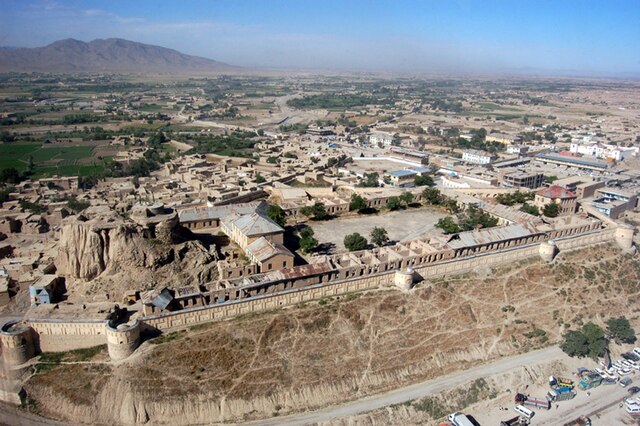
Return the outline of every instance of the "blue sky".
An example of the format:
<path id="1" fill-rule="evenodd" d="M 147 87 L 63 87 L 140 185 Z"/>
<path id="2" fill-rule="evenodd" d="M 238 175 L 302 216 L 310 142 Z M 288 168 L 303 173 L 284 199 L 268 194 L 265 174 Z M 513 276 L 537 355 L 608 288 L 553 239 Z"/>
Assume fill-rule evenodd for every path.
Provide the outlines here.
<path id="1" fill-rule="evenodd" d="M 72 38 L 88 41 L 97 38 L 117 37 L 174 48 L 186 53 L 203 56 L 241 66 L 280 67 L 382 71 L 482 73 L 536 70 L 567 71 L 588 74 L 640 73 L 640 0 L 552 0 L 422 0 L 361 0 L 211 0 L 207 1 L 115 0 L 3 0 L 0 18 L 0 45 L 28 47 L 42 46 L 59 39 Z"/>

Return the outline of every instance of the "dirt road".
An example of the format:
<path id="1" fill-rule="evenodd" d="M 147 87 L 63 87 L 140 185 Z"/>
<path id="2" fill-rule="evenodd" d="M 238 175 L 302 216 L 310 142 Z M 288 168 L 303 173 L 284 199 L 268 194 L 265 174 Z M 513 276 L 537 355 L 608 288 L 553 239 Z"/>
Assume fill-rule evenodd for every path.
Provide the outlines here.
<path id="1" fill-rule="evenodd" d="M 565 354 L 556 346 L 530 352 L 524 354 L 500 359 L 491 363 L 426 381 L 391 391 L 386 393 L 365 398 L 341 405 L 328 407 L 321 410 L 247 423 L 248 424 L 273 425 L 303 425 L 329 421 L 350 416 L 395 404 L 428 396 L 477 379 L 497 374 L 501 374 L 524 365 L 541 363 L 563 358 Z"/>

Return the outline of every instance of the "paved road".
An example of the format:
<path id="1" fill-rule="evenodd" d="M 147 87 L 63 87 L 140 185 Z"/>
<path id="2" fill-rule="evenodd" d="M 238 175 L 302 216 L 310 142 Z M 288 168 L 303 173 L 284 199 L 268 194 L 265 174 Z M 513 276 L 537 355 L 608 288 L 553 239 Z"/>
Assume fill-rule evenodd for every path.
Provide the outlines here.
<path id="1" fill-rule="evenodd" d="M 63 423 L 48 419 L 43 418 L 26 412 L 16 407 L 4 403 L 0 403 L 0 425 L 23 426 L 69 426 L 69 423 Z"/>
<path id="2" fill-rule="evenodd" d="M 564 355 L 560 349 L 556 346 L 501 359 L 488 364 L 483 365 L 398 389 L 382 394 L 361 399 L 344 404 L 325 408 L 320 410 L 252 422 L 247 424 L 274 425 L 303 425 L 321 422 L 325 422 L 366 412 L 394 404 L 397 404 L 435 394 L 477 379 L 504 373 L 522 366 L 562 359 Z"/>

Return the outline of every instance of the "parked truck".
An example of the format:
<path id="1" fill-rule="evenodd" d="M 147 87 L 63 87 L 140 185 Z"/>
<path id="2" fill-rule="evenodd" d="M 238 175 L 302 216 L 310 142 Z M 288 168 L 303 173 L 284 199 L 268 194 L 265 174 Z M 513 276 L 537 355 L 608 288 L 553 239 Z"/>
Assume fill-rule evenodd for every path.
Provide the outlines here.
<path id="1" fill-rule="evenodd" d="M 528 426 L 529 424 L 529 420 L 521 416 L 517 416 L 513 418 L 508 420 L 504 420 L 500 422 L 500 426 Z"/>
<path id="2" fill-rule="evenodd" d="M 549 391 L 545 397 L 550 401 L 555 402 L 569 400 L 574 398 L 577 394 L 572 388 L 566 387 L 559 387 Z"/>
<path id="3" fill-rule="evenodd" d="M 500 426 L 525 426 L 529 425 L 529 420 L 521 416 L 517 416 L 508 420 L 502 421 L 501 420 Z"/>
<path id="4" fill-rule="evenodd" d="M 578 385 L 582 390 L 587 390 L 601 385 L 603 379 L 600 375 L 594 372 L 589 372 L 582 375 L 582 379 Z"/>
<path id="5" fill-rule="evenodd" d="M 581 416 L 576 419 L 572 421 L 565 423 L 564 426 L 591 426 L 591 422 L 589 418 L 585 416 Z"/>
<path id="6" fill-rule="evenodd" d="M 558 377 L 550 376 L 549 381 L 550 386 L 554 388 L 557 387 L 567 387 L 574 388 L 575 384 L 575 382 L 571 379 L 563 377 Z"/>
<path id="7" fill-rule="evenodd" d="M 455 426 L 474 426 L 474 425 L 465 414 L 457 412 L 454 413 L 449 415 L 448 418 L 449 422 L 450 422 Z"/>
<path id="8" fill-rule="evenodd" d="M 547 410 L 551 408 L 551 402 L 547 399 L 540 399 L 532 397 L 527 396 L 521 393 L 517 393 L 515 397 L 515 403 L 525 405 L 531 406 L 536 408 L 547 409 Z"/>

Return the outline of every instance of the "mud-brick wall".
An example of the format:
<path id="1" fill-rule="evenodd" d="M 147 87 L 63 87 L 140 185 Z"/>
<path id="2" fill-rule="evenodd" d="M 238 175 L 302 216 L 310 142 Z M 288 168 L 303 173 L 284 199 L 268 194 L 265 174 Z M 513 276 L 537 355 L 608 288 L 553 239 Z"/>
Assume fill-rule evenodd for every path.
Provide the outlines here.
<path id="1" fill-rule="evenodd" d="M 475 270 L 477 268 L 513 262 L 539 255 L 538 254 L 539 246 L 538 242 L 528 246 L 508 249 L 497 252 L 487 252 L 478 254 L 473 257 L 465 259 L 458 259 L 440 263 L 429 266 L 415 268 L 415 270 L 422 278 L 427 279 L 440 276 L 460 274 Z"/>
<path id="2" fill-rule="evenodd" d="M 291 290 L 277 294 L 260 296 L 249 299 L 245 299 L 223 304 L 196 308 L 186 311 L 150 316 L 142 319 L 146 325 L 163 331 L 169 331 L 189 326 L 249 313 L 261 312 L 281 307 L 357 291 L 372 289 L 393 284 L 393 271 L 388 271 L 383 273 L 322 284 Z M 510 263 L 525 259 L 539 256 L 539 244 L 535 243 L 526 246 L 478 254 L 472 257 L 441 262 L 433 265 L 415 268 L 416 273 L 424 279 L 470 272 L 478 268 Z M 605 230 L 587 235 L 566 237 L 556 240 L 560 249 L 578 248 L 613 240 L 614 230 Z"/>
<path id="3" fill-rule="evenodd" d="M 54 320 L 34 320 L 28 322 L 36 334 L 36 346 L 43 352 L 58 352 L 97 346 L 107 343 L 105 321 L 100 320 L 71 322 L 62 320 L 58 321 Z"/>
<path id="4" fill-rule="evenodd" d="M 347 293 L 377 288 L 386 285 L 391 285 L 393 281 L 393 271 L 361 278 L 316 285 L 300 289 L 295 289 L 273 295 L 258 296 L 254 298 L 241 300 L 218 305 L 197 308 L 187 311 L 150 316 L 142 319 L 146 326 L 152 327 L 164 331 L 169 331 L 183 327 L 231 317 L 248 313 L 261 312 L 286 306 L 318 299 L 336 296 Z"/>
<path id="5" fill-rule="evenodd" d="M 570 250 L 584 248 L 584 247 L 596 244 L 614 241 L 615 237 L 615 229 L 607 229 L 583 235 L 561 238 L 554 240 L 561 253 L 564 250 Z"/>

